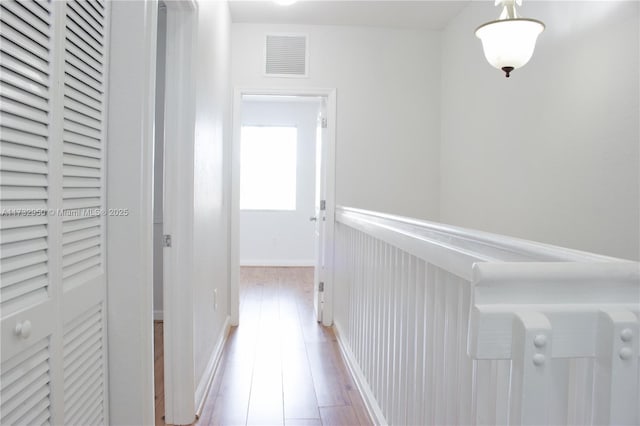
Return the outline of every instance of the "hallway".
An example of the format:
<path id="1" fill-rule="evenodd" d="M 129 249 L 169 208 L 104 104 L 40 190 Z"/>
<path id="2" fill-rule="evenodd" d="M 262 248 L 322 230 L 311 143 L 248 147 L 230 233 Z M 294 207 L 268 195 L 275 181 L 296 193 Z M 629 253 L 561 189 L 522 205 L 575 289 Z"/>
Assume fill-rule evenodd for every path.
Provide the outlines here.
<path id="1" fill-rule="evenodd" d="M 241 271 L 240 326 L 232 329 L 198 425 L 272 425 L 303 426 L 328 425 L 336 426 L 367 425 L 371 424 L 356 387 L 348 372 L 341 355 L 332 329 L 323 327 L 315 321 L 313 314 L 313 268 L 274 268 L 242 267 Z"/>

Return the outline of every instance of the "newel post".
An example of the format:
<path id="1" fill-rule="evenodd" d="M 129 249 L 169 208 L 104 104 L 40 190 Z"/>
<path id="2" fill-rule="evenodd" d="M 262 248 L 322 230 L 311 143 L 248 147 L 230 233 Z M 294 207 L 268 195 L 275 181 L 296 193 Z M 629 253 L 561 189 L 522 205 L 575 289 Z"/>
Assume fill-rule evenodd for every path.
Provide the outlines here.
<path id="1" fill-rule="evenodd" d="M 551 384 L 552 329 L 550 321 L 545 315 L 535 312 L 519 312 L 514 315 L 512 333 L 512 369 L 510 389 L 510 403 L 509 424 L 514 425 L 539 425 L 548 424 L 549 405 L 548 400 L 550 394 Z"/>
<path id="2" fill-rule="evenodd" d="M 595 384 L 594 407 L 594 424 L 631 425 L 638 425 L 638 383 L 639 329 L 637 317 L 630 311 L 612 311 L 604 310 L 599 313 L 598 322 L 595 370 L 594 374 Z"/>

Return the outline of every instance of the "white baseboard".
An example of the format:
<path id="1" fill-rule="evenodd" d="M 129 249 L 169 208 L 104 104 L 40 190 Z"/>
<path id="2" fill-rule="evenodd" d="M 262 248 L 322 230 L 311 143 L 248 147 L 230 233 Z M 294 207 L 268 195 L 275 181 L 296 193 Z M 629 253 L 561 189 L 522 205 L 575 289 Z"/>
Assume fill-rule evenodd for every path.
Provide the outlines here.
<path id="1" fill-rule="evenodd" d="M 212 352 L 204 374 L 200 379 L 198 383 L 195 396 L 196 406 L 196 415 L 200 417 L 206 401 L 209 390 L 220 361 L 230 328 L 230 317 L 227 315 L 221 331 L 218 337 L 214 348 Z"/>
<path id="2" fill-rule="evenodd" d="M 154 310 L 153 315 L 153 320 L 156 321 L 163 321 L 164 319 L 163 310 Z"/>
<path id="3" fill-rule="evenodd" d="M 371 419 L 375 425 L 386 426 L 388 424 L 378 403 L 360 367 L 353 354 L 347 341 L 343 340 L 343 336 L 342 329 L 339 323 L 334 321 L 334 330 L 338 341 L 338 345 L 351 375 L 354 379 L 357 387 L 362 397 L 366 409 Z"/>
<path id="4" fill-rule="evenodd" d="M 240 260 L 240 266 L 255 266 L 278 267 L 311 267 L 315 266 L 315 260 L 311 259 L 307 260 L 304 259 L 300 260 Z"/>

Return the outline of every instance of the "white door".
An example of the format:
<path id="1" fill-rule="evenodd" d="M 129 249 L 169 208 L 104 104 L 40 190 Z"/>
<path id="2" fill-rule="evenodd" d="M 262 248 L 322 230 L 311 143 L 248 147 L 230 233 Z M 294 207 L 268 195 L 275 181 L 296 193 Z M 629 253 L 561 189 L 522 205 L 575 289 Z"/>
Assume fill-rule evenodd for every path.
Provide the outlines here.
<path id="1" fill-rule="evenodd" d="M 314 288 L 314 308 L 317 321 L 321 322 L 323 318 L 324 292 L 324 287 L 326 272 L 326 171 L 327 139 L 326 134 L 327 128 L 326 99 L 323 96 L 318 114 L 316 136 L 316 152 L 315 157 L 316 161 L 315 192 L 315 216 L 311 218 L 315 223 L 315 245 L 316 249 L 315 253 Z"/>
<path id="2" fill-rule="evenodd" d="M 105 194 L 104 179 L 105 127 L 106 59 L 109 22 L 108 4 L 100 0 L 87 1 L 51 2 L 43 1 L 1 1 L 0 50 L 0 210 L 0 325 L 2 334 L 0 356 L 0 424 L 107 424 L 105 254 Z"/>

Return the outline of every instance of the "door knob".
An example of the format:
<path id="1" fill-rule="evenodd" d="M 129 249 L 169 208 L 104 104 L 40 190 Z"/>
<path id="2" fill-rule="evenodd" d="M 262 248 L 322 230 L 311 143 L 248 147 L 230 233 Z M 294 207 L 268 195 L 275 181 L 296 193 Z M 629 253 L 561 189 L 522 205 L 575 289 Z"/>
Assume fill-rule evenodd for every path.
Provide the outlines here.
<path id="1" fill-rule="evenodd" d="M 317 217 L 313 216 L 314 217 L 310 217 L 309 220 L 313 222 L 316 221 L 317 221 Z"/>
<path id="2" fill-rule="evenodd" d="M 16 336 L 26 339 L 30 336 L 32 328 L 31 322 L 29 320 L 25 320 L 25 321 L 16 324 L 15 331 Z"/>

